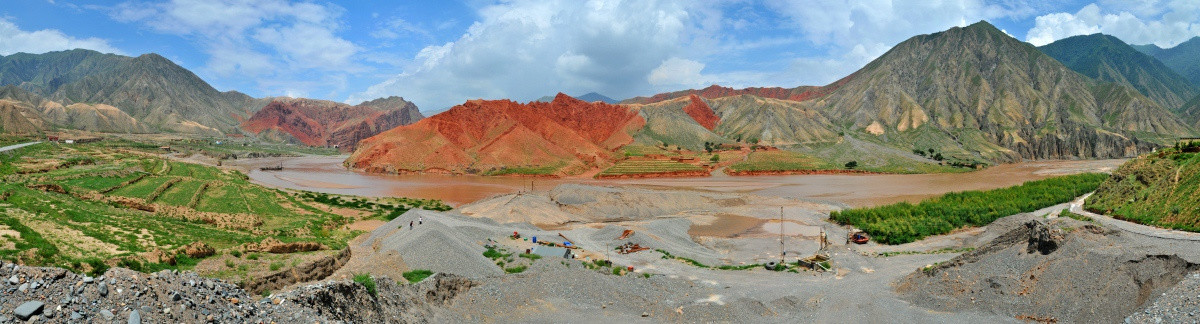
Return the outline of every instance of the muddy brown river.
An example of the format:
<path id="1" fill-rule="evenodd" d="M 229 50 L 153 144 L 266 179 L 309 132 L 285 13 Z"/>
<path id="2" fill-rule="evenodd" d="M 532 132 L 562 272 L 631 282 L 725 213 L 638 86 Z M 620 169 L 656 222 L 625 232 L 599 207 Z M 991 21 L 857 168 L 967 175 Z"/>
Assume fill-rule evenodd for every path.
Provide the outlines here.
<path id="1" fill-rule="evenodd" d="M 493 196 L 526 190 L 546 191 L 559 184 L 574 183 L 731 192 L 842 203 L 854 207 L 879 205 L 903 201 L 916 202 L 928 197 L 956 191 L 994 189 L 1059 175 L 1087 172 L 1110 172 L 1126 160 L 1044 161 L 1037 161 L 1003 165 L 969 173 L 892 175 L 812 175 L 735 177 L 722 175 L 705 178 L 606 180 L 584 179 L 537 179 L 502 177 L 425 175 L 387 175 L 363 173 L 345 169 L 341 164 L 345 157 L 306 156 L 291 158 L 244 159 L 230 164 L 246 170 L 251 180 L 267 186 L 339 194 L 381 197 L 385 196 L 439 199 L 456 206 Z M 260 171 L 259 167 L 281 164 L 285 169 L 281 171 Z"/>

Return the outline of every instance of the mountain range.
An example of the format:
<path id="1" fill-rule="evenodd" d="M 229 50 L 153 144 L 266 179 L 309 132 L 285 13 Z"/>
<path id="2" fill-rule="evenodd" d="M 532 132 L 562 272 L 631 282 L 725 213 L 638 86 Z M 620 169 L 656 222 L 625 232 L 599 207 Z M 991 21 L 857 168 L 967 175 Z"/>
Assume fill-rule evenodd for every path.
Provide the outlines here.
<path id="1" fill-rule="evenodd" d="M 191 72 L 157 54 L 130 57 L 79 49 L 41 54 L 19 53 L 0 57 L 0 99 L 5 101 L 0 110 L 7 117 L 1 125 L 6 132 L 36 132 L 60 128 L 115 133 L 174 133 L 221 137 L 233 134 L 261 135 L 260 139 L 295 142 L 315 146 L 334 145 L 349 149 L 359 140 L 396 126 L 409 124 L 424 117 L 413 104 L 397 97 L 384 98 L 353 106 L 328 101 L 286 98 L 254 98 L 236 91 L 220 92 Z"/>
<path id="2" fill-rule="evenodd" d="M 1188 80 L 1194 85 L 1200 87 L 1200 37 L 1196 37 L 1170 48 L 1165 49 L 1153 44 L 1141 45 L 1135 45 L 1134 48 L 1159 60 L 1165 65 L 1169 67 Z"/>
<path id="3" fill-rule="evenodd" d="M 412 103 L 395 96 L 352 105 L 320 100 L 285 98 L 254 98 L 235 91 L 220 92 L 189 71 L 156 54 L 129 57 L 84 50 L 0 56 L 0 126 L 6 132 L 35 132 L 57 128 L 124 133 L 176 133 L 215 136 L 243 134 L 266 140 L 355 149 L 348 166 L 388 172 L 487 173 L 508 168 L 548 168 L 564 175 L 612 163 L 637 147 L 670 147 L 699 151 L 712 144 L 758 143 L 839 160 L 882 155 L 918 163 L 937 163 L 909 151 L 935 151 L 948 160 L 970 165 L 1002 163 L 1031 159 L 1127 157 L 1170 142 L 1172 138 L 1192 135 L 1200 124 L 1200 88 L 1190 81 L 1188 70 L 1165 60 L 1184 61 L 1191 41 L 1170 49 L 1128 45 L 1116 38 L 1100 34 L 1072 37 L 1038 48 L 1007 35 L 986 22 L 907 39 L 854 73 L 825 86 L 730 88 L 717 85 L 617 101 L 594 92 L 575 98 L 562 94 L 525 104 L 504 100 L 473 100 L 426 119 Z"/>
<path id="4" fill-rule="evenodd" d="M 412 124 L 424 117 L 414 104 L 399 97 L 388 97 L 365 102 L 355 106 L 330 101 L 309 99 L 279 98 L 274 99 L 241 125 L 243 129 L 260 137 L 274 141 L 295 143 L 313 146 L 334 146 L 347 151 L 353 148 L 361 140 L 397 126 Z"/>
<path id="5" fill-rule="evenodd" d="M 855 157 L 884 153 L 900 156 L 911 150 L 937 152 L 951 162 L 992 164 L 1034 159 L 1128 157 L 1195 132 L 1173 109 L 1194 97 L 1195 87 L 1180 83 L 1179 76 L 1127 45 L 1104 36 L 1068 40 L 1040 49 L 1006 34 L 985 21 L 937 33 L 912 37 L 852 74 L 824 87 L 730 89 L 719 85 L 621 101 L 635 119 L 619 118 L 608 122 L 626 129 L 632 141 L 605 142 L 612 151 L 631 146 L 672 146 L 700 151 L 708 143 L 732 143 L 748 141 L 809 152 L 836 151 Z M 430 117 L 462 130 L 483 129 L 471 142 L 447 141 L 441 136 L 421 137 L 430 127 L 404 126 L 366 140 L 348 161 L 348 166 L 386 172 L 418 172 L 436 168 L 439 172 L 466 173 L 473 169 L 511 166 L 552 168 L 579 164 L 602 165 L 594 159 L 616 156 L 589 149 L 566 155 L 539 155 L 548 158 L 528 159 L 525 154 L 499 149 L 450 165 L 436 164 L 426 156 L 401 156 L 413 152 L 452 150 L 455 156 L 476 156 L 470 147 L 487 147 L 488 143 L 510 143 L 511 133 L 528 134 L 514 122 L 495 122 L 478 114 L 496 114 L 489 105 L 505 106 L 507 116 L 523 109 L 541 111 L 553 107 L 580 106 L 560 104 L 573 101 L 561 93 L 551 106 L 524 107 L 513 103 L 470 102 L 455 108 L 456 114 Z M 583 115 L 571 113 L 550 120 L 559 126 L 578 122 Z M 553 147 L 596 146 L 594 141 L 558 142 Z M 548 151 L 546 144 L 523 147 L 518 152 Z M 543 138 L 570 139 L 541 132 Z M 912 154 L 913 161 L 936 163 Z M 1061 61 L 1043 51 L 1070 58 Z M 570 174 L 579 168 L 565 168 L 560 174 Z M 453 117 L 470 113 L 474 118 Z M 510 154 L 518 160 L 499 158 Z"/>
<path id="6" fill-rule="evenodd" d="M 1141 52 L 1115 37 L 1101 34 L 1093 34 L 1066 38 L 1038 48 L 1075 71 L 1101 82 L 1113 82 L 1131 86 L 1163 107 L 1173 110 L 1180 108 L 1186 102 L 1200 94 L 1196 86 L 1157 59 Z"/>

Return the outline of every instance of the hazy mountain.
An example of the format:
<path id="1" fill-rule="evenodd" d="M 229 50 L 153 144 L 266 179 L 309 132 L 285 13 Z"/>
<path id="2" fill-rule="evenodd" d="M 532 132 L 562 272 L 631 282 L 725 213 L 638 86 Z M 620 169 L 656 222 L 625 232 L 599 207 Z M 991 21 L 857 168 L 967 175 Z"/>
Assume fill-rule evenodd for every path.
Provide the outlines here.
<path id="1" fill-rule="evenodd" d="M 665 101 L 694 95 L 702 98 L 709 99 L 741 95 L 751 95 L 759 97 L 798 101 L 801 101 L 824 95 L 830 87 L 801 86 L 794 88 L 770 87 L 753 87 L 741 89 L 737 89 L 716 85 L 712 85 L 703 89 L 697 90 L 693 89 L 657 94 L 650 97 L 636 97 L 620 101 L 624 104 L 647 104 Z"/>
<path id="2" fill-rule="evenodd" d="M 365 102 L 355 106 L 330 101 L 309 99 L 277 98 L 272 101 L 243 124 L 242 128 L 265 139 L 294 142 L 312 146 L 337 146 L 344 150 L 352 150 L 359 141 L 394 127 L 411 124 L 423 118 L 415 105 L 399 97 L 388 97 Z"/>
<path id="3" fill-rule="evenodd" d="M 1179 44 L 1175 47 L 1164 49 L 1152 44 L 1132 46 L 1136 49 L 1157 59 L 1191 82 L 1195 86 L 1200 87 L 1200 37 L 1196 37 Z"/>
<path id="4" fill-rule="evenodd" d="M 1002 162 L 1022 159 L 1126 157 L 1150 148 L 1152 140 L 1162 144 L 1166 137 L 1188 134 L 1193 131 L 1169 111 L 1127 86 L 1115 84 L 1104 86 L 1070 69 L 1031 45 L 1017 40 L 984 21 L 968 26 L 908 39 L 842 81 L 843 85 L 826 96 L 807 101 L 836 124 L 866 140 L 902 148 L 933 148 L 961 159 L 975 158 Z"/>
<path id="5" fill-rule="evenodd" d="M 163 131 L 217 135 L 236 131 L 236 125 L 266 103 L 237 92 L 219 92 L 193 73 L 156 54 L 145 54 L 135 58 L 80 49 L 76 50 L 35 54 L 19 53 L 0 57 L 0 86 L 12 85 L 67 107 L 77 103 L 110 105 L 117 108 L 136 119 L 154 131 Z"/>
<path id="6" fill-rule="evenodd" d="M 615 104 L 619 101 L 609 97 L 599 94 L 595 92 L 589 92 L 589 93 L 579 96 L 573 98 L 587 102 L 602 102 L 610 104 Z M 544 96 L 534 101 L 541 102 L 552 102 L 557 96 Z"/>
<path id="7" fill-rule="evenodd" d="M 1132 87 L 1162 106 L 1172 110 L 1178 109 L 1186 102 L 1200 93 L 1190 82 L 1156 59 L 1131 47 L 1115 37 L 1101 34 L 1069 37 L 1041 47 L 1041 51 L 1054 58 L 1073 70 L 1099 81 L 1120 83 Z"/>

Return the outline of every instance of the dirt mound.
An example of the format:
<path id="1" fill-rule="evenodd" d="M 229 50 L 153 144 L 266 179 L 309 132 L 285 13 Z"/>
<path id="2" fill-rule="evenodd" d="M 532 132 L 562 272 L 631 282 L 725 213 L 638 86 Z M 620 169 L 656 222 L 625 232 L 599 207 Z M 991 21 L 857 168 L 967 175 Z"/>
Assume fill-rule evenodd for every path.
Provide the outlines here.
<path id="1" fill-rule="evenodd" d="M 897 291 L 916 304 L 939 310 L 952 311 L 972 310 L 987 311 L 1019 319 L 1076 322 L 1117 322 L 1143 307 L 1155 297 L 1173 286 L 1198 267 L 1175 255 L 1151 254 L 1139 249 L 1117 233 L 1097 226 L 1067 219 L 1060 219 L 1048 224 L 1041 220 L 1032 220 L 1002 235 L 986 245 L 941 264 L 920 269 L 897 283 Z"/>
<path id="2" fill-rule="evenodd" d="M 204 258 L 215 254 L 215 249 L 207 245 L 206 243 L 197 241 L 177 249 L 176 253 L 187 255 L 188 257 L 196 259 Z"/>
<path id="3" fill-rule="evenodd" d="M 285 243 L 273 237 L 269 237 L 258 243 L 246 243 L 240 248 L 246 252 L 264 252 L 281 254 L 313 251 L 329 249 L 322 244 L 313 242 L 295 242 Z"/>
<path id="4" fill-rule="evenodd" d="M 328 277 L 347 263 L 351 257 L 351 249 L 345 249 L 336 255 L 331 255 L 265 276 L 249 281 L 243 283 L 241 287 L 246 290 L 253 293 L 260 293 L 264 291 L 275 291 L 297 283 L 316 281 Z"/>
<path id="5" fill-rule="evenodd" d="M 332 282 L 298 288 L 279 297 L 286 304 L 294 304 L 302 307 L 321 310 L 321 315 L 338 322 L 357 323 L 416 323 L 429 322 L 429 318 L 437 314 L 440 307 L 450 303 L 457 297 L 469 291 L 478 284 L 466 278 L 438 273 L 414 285 L 403 285 L 387 277 L 374 278 L 377 288 L 377 293 L 372 293 L 362 285 L 347 281 Z"/>
<path id="6" fill-rule="evenodd" d="M 364 103 L 354 106 L 330 101 L 306 99 L 293 99 L 287 98 L 274 100 L 242 124 L 242 128 L 250 132 L 279 140 L 291 140 L 311 146 L 337 146 L 348 151 L 361 140 L 397 126 L 410 124 L 422 118 L 416 106 L 400 98 L 394 97 Z"/>
<path id="7" fill-rule="evenodd" d="M 346 163 L 350 167 L 368 171 L 388 173 L 429 172 L 458 174 L 471 173 L 483 173 L 508 167 L 567 168 L 613 159 L 613 150 L 631 142 L 632 138 L 629 134 L 644 123 L 637 113 L 625 107 L 596 102 L 588 103 L 560 94 L 551 103 L 535 102 L 523 104 L 507 100 L 486 101 L 480 100 L 471 101 L 411 125 L 398 127 L 362 141 Z"/>

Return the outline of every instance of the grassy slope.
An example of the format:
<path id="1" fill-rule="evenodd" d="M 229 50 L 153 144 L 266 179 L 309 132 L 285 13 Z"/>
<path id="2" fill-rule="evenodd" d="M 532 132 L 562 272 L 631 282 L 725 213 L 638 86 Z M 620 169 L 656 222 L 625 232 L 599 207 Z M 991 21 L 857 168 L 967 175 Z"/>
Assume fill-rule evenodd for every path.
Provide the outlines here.
<path id="1" fill-rule="evenodd" d="M 157 249 L 169 251 L 193 242 L 204 242 L 220 250 L 273 237 L 285 242 L 314 241 L 338 249 L 357 233 L 341 229 L 347 218 L 324 211 L 334 206 L 356 210 L 381 218 L 412 208 L 446 208 L 441 202 L 401 198 L 379 199 L 346 198 L 333 201 L 325 194 L 323 204 L 314 194 L 286 192 L 250 184 L 240 173 L 199 165 L 166 161 L 145 155 L 122 153 L 116 149 L 139 150 L 140 144 L 120 141 L 81 145 L 40 144 L 21 149 L 13 154 L 0 154 L 0 176 L 6 179 L 0 186 L 0 230 L 14 230 L 19 234 L 0 237 L 0 258 L 25 262 L 32 265 L 50 265 L 79 270 L 96 269 L 108 260 L 140 261 L 139 254 Z M 114 187 L 145 173 L 141 180 L 114 190 L 106 195 L 139 198 L 144 198 L 168 181 L 179 180 L 154 202 L 185 207 L 203 183 L 210 183 L 213 187 L 203 192 L 197 209 L 210 212 L 247 214 L 262 220 L 263 224 L 251 230 L 220 228 L 204 222 L 186 220 L 167 214 L 146 212 L 100 201 L 82 199 L 76 196 Z M 63 161 L 75 156 L 91 156 L 94 163 L 61 168 L 53 171 L 21 175 L 16 173 L 44 163 Z M 72 194 L 62 194 L 26 188 L 33 184 L 59 184 Z M 146 264 L 141 269 L 149 271 L 169 267 L 161 264 Z M 191 267 L 195 262 L 182 262 L 178 267 Z"/>
<path id="2" fill-rule="evenodd" d="M 1095 212 L 1104 213 L 1122 219 L 1149 225 L 1191 231 L 1200 231 L 1200 159 L 1200 153 L 1183 153 L 1173 148 L 1167 148 L 1130 161 L 1123 165 L 1104 181 L 1087 203 L 1086 208 Z"/>

